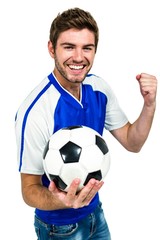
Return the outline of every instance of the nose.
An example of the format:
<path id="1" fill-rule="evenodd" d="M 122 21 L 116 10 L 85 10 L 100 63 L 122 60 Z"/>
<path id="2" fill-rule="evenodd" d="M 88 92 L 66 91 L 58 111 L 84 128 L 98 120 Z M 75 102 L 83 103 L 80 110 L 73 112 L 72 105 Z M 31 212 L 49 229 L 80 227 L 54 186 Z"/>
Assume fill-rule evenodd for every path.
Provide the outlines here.
<path id="1" fill-rule="evenodd" d="M 83 53 L 82 49 L 78 48 L 76 49 L 75 50 L 73 56 L 73 61 L 78 62 L 82 62 L 83 60 Z"/>

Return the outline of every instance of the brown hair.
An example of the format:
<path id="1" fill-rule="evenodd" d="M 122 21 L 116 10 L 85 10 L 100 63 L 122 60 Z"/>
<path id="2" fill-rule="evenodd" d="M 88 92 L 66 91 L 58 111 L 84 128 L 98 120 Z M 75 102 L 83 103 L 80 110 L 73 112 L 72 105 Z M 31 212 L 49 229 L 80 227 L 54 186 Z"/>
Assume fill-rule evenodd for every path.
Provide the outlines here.
<path id="1" fill-rule="evenodd" d="M 49 36 L 51 43 L 52 41 L 53 49 L 55 49 L 56 48 L 57 40 L 60 34 L 61 33 L 72 28 L 75 28 L 81 30 L 85 28 L 86 28 L 93 32 L 95 36 L 95 49 L 97 49 L 98 42 L 99 38 L 99 30 L 96 22 L 90 13 L 83 10 L 79 8 L 72 8 L 74 9 L 69 9 L 61 13 L 62 14 L 59 13 L 55 19 L 53 21 L 50 28 L 50 36 Z"/>

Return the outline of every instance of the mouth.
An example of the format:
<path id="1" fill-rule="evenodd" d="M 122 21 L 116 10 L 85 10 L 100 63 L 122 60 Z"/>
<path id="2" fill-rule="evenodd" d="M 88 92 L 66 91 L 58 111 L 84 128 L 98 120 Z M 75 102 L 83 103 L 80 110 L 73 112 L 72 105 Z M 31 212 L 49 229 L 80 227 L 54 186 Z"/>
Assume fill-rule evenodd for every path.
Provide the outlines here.
<path id="1" fill-rule="evenodd" d="M 68 65 L 68 67 L 72 70 L 80 70 L 84 69 L 85 65 Z"/>

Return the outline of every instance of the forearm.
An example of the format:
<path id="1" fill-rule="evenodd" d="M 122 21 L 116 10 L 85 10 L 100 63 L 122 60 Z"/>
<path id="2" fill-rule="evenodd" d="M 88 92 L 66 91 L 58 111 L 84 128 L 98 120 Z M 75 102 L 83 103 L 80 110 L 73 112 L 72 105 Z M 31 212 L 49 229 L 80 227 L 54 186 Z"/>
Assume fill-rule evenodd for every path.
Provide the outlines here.
<path id="1" fill-rule="evenodd" d="M 138 152 L 140 151 L 148 136 L 151 128 L 155 111 L 156 105 L 156 103 L 155 102 L 152 106 L 148 106 L 144 105 L 141 113 L 138 119 L 132 124 L 130 126 L 128 130 L 128 134 L 127 138 L 128 140 L 128 144 L 129 150 L 134 152 Z"/>
<path id="2" fill-rule="evenodd" d="M 59 209 L 66 208 L 63 202 L 64 201 L 61 201 L 54 195 L 52 193 L 49 189 L 43 186 L 41 180 L 41 176 L 35 175 L 25 174 L 21 173 L 22 191 L 22 195 L 25 202 L 27 204 L 32 207 L 41 209 L 42 210 L 54 210 Z"/>
<path id="3" fill-rule="evenodd" d="M 53 210 L 60 209 L 64 208 L 64 205 L 53 196 L 53 195 L 47 188 L 40 185 L 34 185 L 23 189 L 22 191 L 22 195 L 25 202 L 27 204 L 32 207 L 37 208 L 43 210 Z"/>

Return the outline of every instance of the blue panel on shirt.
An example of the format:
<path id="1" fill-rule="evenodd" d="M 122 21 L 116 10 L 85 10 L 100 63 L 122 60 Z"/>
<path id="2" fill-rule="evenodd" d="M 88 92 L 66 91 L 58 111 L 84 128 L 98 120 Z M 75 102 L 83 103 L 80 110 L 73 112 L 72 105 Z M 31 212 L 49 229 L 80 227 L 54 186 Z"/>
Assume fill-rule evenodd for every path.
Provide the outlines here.
<path id="1" fill-rule="evenodd" d="M 55 132 L 61 128 L 70 126 L 75 125 L 83 125 L 92 128 L 98 132 L 102 135 L 104 127 L 105 117 L 106 111 L 105 107 L 107 103 L 107 97 L 102 92 L 98 91 L 94 91 L 91 85 L 87 84 L 82 84 L 82 99 L 81 104 L 58 84 L 52 74 L 48 76 L 50 77 L 49 78 L 52 83 L 57 89 L 61 94 L 61 96 L 57 104 L 57 106 L 55 110 L 54 119 L 55 126 L 53 132 Z"/>

